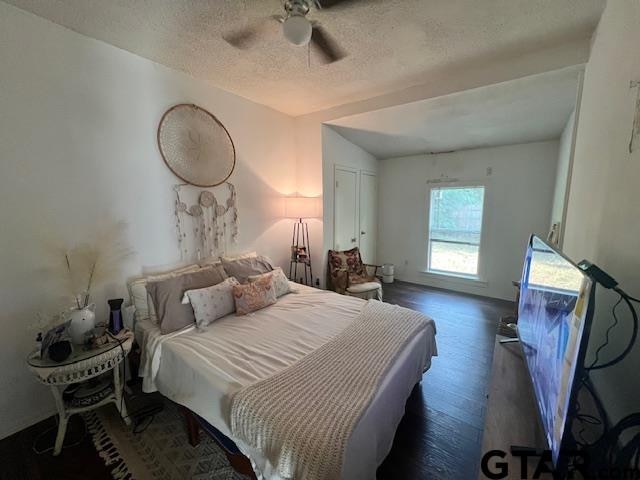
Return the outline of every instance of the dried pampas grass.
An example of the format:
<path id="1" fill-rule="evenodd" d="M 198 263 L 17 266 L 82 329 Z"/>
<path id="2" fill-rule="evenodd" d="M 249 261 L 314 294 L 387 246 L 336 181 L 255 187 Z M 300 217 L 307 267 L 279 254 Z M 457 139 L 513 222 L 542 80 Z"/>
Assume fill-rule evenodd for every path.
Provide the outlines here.
<path id="1" fill-rule="evenodd" d="M 45 240 L 45 247 L 47 262 L 43 269 L 44 278 L 48 277 L 69 296 L 73 296 L 76 308 L 83 308 L 88 306 L 91 293 L 93 289 L 116 277 L 121 273 L 126 262 L 134 253 L 126 239 L 127 224 L 123 222 L 111 222 L 107 221 L 102 223 L 87 240 L 74 245 L 65 245 L 59 241 Z"/>

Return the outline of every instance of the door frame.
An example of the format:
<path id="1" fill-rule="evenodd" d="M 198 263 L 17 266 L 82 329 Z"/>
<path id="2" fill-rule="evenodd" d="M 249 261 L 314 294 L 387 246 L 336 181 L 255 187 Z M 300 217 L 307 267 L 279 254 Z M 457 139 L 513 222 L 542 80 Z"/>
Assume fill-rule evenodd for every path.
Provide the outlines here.
<path id="1" fill-rule="evenodd" d="M 360 241 L 359 229 L 360 225 L 360 171 L 355 168 L 338 164 L 336 163 L 333 170 L 333 181 L 332 185 L 333 195 L 333 236 L 332 243 L 333 249 L 336 249 L 336 234 L 337 230 L 336 226 L 337 224 L 336 217 L 337 207 L 335 195 L 336 195 L 336 172 L 339 170 L 353 173 L 356 175 L 355 188 L 356 192 L 355 193 L 355 213 L 354 224 L 357 230 L 356 232 L 356 244 L 350 247 L 357 246 L 359 247 Z"/>
<path id="2" fill-rule="evenodd" d="M 361 204 L 362 180 L 364 175 L 373 176 L 375 179 L 376 187 L 379 187 L 378 181 L 378 177 L 377 172 L 372 171 L 362 169 L 364 170 L 359 170 L 359 176 L 358 181 L 359 185 L 358 198 L 358 243 L 359 249 L 361 246 L 362 229 L 361 218 Z M 379 217 L 378 192 L 378 188 L 376 188 L 376 194 L 375 198 L 376 208 L 376 230 L 375 234 L 376 248 L 376 252 L 374 252 L 373 258 L 375 258 L 377 264 L 377 246 L 378 234 L 377 229 Z M 372 234 L 368 233 L 370 235 Z"/>

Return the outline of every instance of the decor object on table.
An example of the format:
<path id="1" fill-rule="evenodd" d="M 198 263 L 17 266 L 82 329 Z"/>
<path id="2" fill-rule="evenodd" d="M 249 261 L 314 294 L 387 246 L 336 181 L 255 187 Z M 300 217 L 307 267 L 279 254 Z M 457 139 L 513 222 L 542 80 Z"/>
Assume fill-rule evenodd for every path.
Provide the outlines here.
<path id="1" fill-rule="evenodd" d="M 175 185 L 174 190 L 176 195 L 175 206 L 176 230 L 182 261 L 193 261 L 225 254 L 229 240 L 233 244 L 237 243 L 238 231 L 238 220 L 237 197 L 235 186 L 225 181 L 230 195 L 220 204 L 214 193 L 208 190 L 193 189 L 184 184 Z"/>
<path id="2" fill-rule="evenodd" d="M 59 455 L 62 449 L 68 421 L 72 414 L 80 413 L 97 408 L 108 403 L 114 403 L 125 423 L 130 423 L 127 413 L 126 406 L 122 398 L 123 386 L 120 365 L 130 350 L 133 342 L 133 335 L 130 331 L 120 335 L 117 341 L 113 341 L 97 348 L 76 348 L 71 356 L 63 362 L 59 363 L 31 354 L 27 359 L 28 366 L 40 382 L 51 387 L 59 417 L 58 428 L 53 454 L 55 456 Z M 113 388 L 108 394 L 98 396 L 99 400 L 94 403 L 89 402 L 84 397 L 82 406 L 74 406 L 72 401 L 63 397 L 63 393 L 67 386 L 92 379 L 111 371 L 113 372 Z"/>
<path id="3" fill-rule="evenodd" d="M 176 176 L 189 184 L 201 187 L 213 187 L 221 184 L 229 178 L 235 168 L 235 149 L 232 139 L 224 126 L 216 117 L 206 110 L 194 104 L 178 104 L 166 111 L 159 124 L 157 134 L 158 147 L 165 163 Z"/>
<path id="4" fill-rule="evenodd" d="M 39 349 L 39 358 L 47 358 L 47 357 L 56 362 L 60 362 L 66 360 L 71 354 L 73 350 L 69 333 L 69 322 L 65 322 L 54 327 L 45 333 Z"/>
<path id="5" fill-rule="evenodd" d="M 327 282 L 327 287 L 332 290 L 338 293 L 357 297 L 365 299 L 373 299 L 382 300 L 382 286 L 380 281 L 376 276 L 380 265 L 371 265 L 363 263 L 358 246 L 349 250 L 343 251 L 329 250 L 328 255 Z M 369 272 L 368 268 L 374 268 L 373 274 Z"/>
<path id="6" fill-rule="evenodd" d="M 81 345 L 85 343 L 89 334 L 95 327 L 95 302 L 82 308 L 77 308 L 75 307 L 65 312 L 63 312 L 62 317 L 64 321 L 69 321 L 69 333 L 73 343 Z"/>
<path id="7" fill-rule="evenodd" d="M 77 244 L 70 248 L 66 248 L 55 245 L 49 250 L 53 252 L 50 264 L 45 266 L 43 270 L 45 277 L 50 276 L 52 282 L 64 289 L 64 294 L 73 296 L 74 306 L 61 314 L 62 321 L 70 321 L 69 333 L 73 342 L 77 344 L 83 344 L 87 339 L 88 333 L 92 331 L 95 326 L 95 304 L 90 304 L 91 292 L 99 285 L 119 275 L 125 262 L 134 252 L 127 245 L 125 236 L 126 226 L 125 222 L 103 222 L 89 241 Z M 44 329 L 46 325 L 39 325 Z"/>
<path id="8" fill-rule="evenodd" d="M 122 312 L 122 305 L 125 299 L 119 298 L 117 299 L 111 299 L 107 301 L 110 308 L 109 323 L 108 327 L 110 332 L 115 335 L 117 335 L 123 327 Z"/>
<path id="9" fill-rule="evenodd" d="M 285 209 L 284 216 L 287 218 L 297 219 L 293 229 L 289 275 L 290 279 L 308 285 L 313 285 L 313 279 L 308 224 L 302 220 L 319 216 L 319 199 L 314 197 L 291 196 L 284 199 L 284 205 Z M 304 279 L 298 277 L 298 265 L 302 266 L 304 273 Z"/>

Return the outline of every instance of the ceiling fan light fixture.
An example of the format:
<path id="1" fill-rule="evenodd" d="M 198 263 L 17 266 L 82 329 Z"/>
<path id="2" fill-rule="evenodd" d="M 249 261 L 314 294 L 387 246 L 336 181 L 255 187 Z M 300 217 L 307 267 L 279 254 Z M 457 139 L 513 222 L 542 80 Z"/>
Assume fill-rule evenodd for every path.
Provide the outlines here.
<path id="1" fill-rule="evenodd" d="M 300 46 L 308 44 L 311 39 L 312 33 L 312 26 L 305 16 L 296 14 L 287 17 L 283 23 L 283 33 L 286 39 L 291 43 L 295 45 Z"/>

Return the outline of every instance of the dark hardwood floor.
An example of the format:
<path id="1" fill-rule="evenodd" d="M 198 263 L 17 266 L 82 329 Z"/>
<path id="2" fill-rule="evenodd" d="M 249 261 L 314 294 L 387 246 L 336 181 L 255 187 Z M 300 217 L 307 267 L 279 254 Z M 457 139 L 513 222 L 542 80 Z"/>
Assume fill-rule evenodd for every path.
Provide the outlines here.
<path id="1" fill-rule="evenodd" d="M 378 470 L 377 479 L 401 479 L 458 480 L 477 479 L 478 473 L 487 390 L 490 374 L 497 323 L 500 317 L 513 313 L 514 304 L 510 302 L 469 295 L 402 282 L 384 286 L 384 300 L 425 313 L 436 321 L 438 357 L 434 358 L 430 370 L 424 374 L 422 382 L 414 390 L 407 403 L 405 415 L 398 428 L 392 450 Z"/>
<path id="2" fill-rule="evenodd" d="M 499 317 L 513 312 L 512 303 L 400 282 L 384 286 L 385 301 L 424 312 L 436 321 L 439 356 L 433 359 L 432 365 L 407 402 L 406 413 L 397 431 L 392 450 L 378 470 L 378 479 L 397 479 L 464 480 L 477 478 L 487 389 L 492 359 L 496 327 Z M 112 477 L 95 450 L 88 435 L 78 445 L 65 448 L 59 457 L 53 457 L 50 452 L 39 455 L 34 452 L 32 446 L 37 436 L 55 426 L 55 419 L 51 418 L 19 433 L 0 441 L 0 480 L 33 479 L 75 480 L 82 479 L 106 480 Z M 82 422 L 75 420 L 64 444 L 75 444 L 82 436 Z M 52 430 L 38 441 L 39 446 L 52 445 L 56 430 Z"/>

